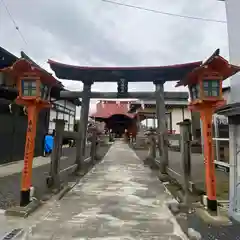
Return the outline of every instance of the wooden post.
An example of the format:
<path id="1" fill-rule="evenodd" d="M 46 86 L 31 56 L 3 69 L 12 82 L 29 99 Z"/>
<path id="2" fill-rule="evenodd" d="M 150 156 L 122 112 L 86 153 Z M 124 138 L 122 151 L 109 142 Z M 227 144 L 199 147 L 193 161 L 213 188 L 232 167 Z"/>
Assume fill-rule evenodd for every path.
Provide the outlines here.
<path id="1" fill-rule="evenodd" d="M 191 124 L 190 120 L 187 120 L 187 119 L 177 124 L 180 125 L 180 139 L 181 145 L 180 143 L 181 149 L 181 160 L 183 172 L 183 176 L 184 182 L 183 180 L 184 196 L 184 203 L 187 207 L 189 203 L 189 182 L 191 178 Z"/>
<path id="2" fill-rule="evenodd" d="M 146 159 L 144 160 L 145 164 L 147 164 L 151 166 L 151 167 L 155 167 L 156 165 L 155 160 L 156 162 L 156 143 L 155 134 L 152 130 L 148 135 L 149 147 L 148 155 Z"/>
<path id="3" fill-rule="evenodd" d="M 56 189 L 60 188 L 60 180 L 59 175 L 60 169 L 59 169 L 61 154 L 62 156 L 62 147 L 63 135 L 65 123 L 66 122 L 62 119 L 55 119 L 55 124 L 56 122 L 55 128 L 54 145 L 53 150 L 51 156 L 50 175 L 48 179 L 47 177 L 47 185 L 50 187 L 56 188 Z"/>
<path id="4" fill-rule="evenodd" d="M 78 171 L 81 169 L 83 160 L 85 154 L 86 136 L 88 121 L 89 108 L 90 102 L 91 92 L 91 88 L 92 82 L 86 82 L 88 83 L 84 83 L 83 88 L 82 103 L 81 107 L 81 111 L 79 127 L 78 132 L 79 130 L 79 140 L 77 141 L 76 154 L 76 162 L 77 166 L 76 170 Z"/>
<path id="5" fill-rule="evenodd" d="M 109 142 L 111 142 L 112 138 L 111 137 L 111 128 L 108 133 Z"/>
<path id="6" fill-rule="evenodd" d="M 152 161 L 155 161 L 156 157 L 156 142 L 155 135 L 153 132 L 150 136 L 151 151 L 151 156 L 150 154 Z"/>
<path id="7" fill-rule="evenodd" d="M 92 128 L 91 131 L 92 131 L 91 144 L 91 152 L 90 150 L 91 162 L 94 164 L 96 161 L 96 152 L 97 148 L 96 150 L 97 146 L 97 132 L 96 128 Z"/>
<path id="8" fill-rule="evenodd" d="M 154 113 L 153 122 L 153 128 L 156 129 L 156 115 Z"/>
<path id="9" fill-rule="evenodd" d="M 167 134 L 168 134 L 166 126 L 166 118 L 165 114 L 166 112 L 164 98 L 164 88 L 163 83 L 160 84 L 158 83 L 155 84 L 156 88 L 155 92 L 156 102 L 156 107 L 157 121 L 158 125 L 157 127 L 158 141 L 158 145 L 159 155 L 161 156 L 160 163 L 160 172 L 163 174 L 167 174 L 166 170 L 168 165 L 168 149 Z"/>
<path id="10" fill-rule="evenodd" d="M 27 106 L 28 112 L 28 124 L 26 136 L 25 150 L 24 155 L 24 165 L 22 175 L 21 189 L 20 198 L 20 206 L 25 206 L 29 204 L 30 202 L 30 188 L 32 184 L 31 182 L 32 178 L 32 164 L 34 156 L 35 144 L 36 129 L 38 113 L 39 111 L 36 105 L 35 104 Z"/>

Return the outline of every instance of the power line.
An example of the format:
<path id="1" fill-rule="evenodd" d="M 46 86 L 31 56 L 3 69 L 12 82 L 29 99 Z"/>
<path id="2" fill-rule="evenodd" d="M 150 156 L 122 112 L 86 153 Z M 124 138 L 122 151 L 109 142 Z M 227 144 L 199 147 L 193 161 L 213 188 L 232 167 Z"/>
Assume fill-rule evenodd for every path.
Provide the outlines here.
<path id="1" fill-rule="evenodd" d="M 166 15 L 174 17 L 186 18 L 187 19 L 197 20 L 210 22 L 223 23 L 227 23 L 227 21 L 222 20 L 212 19 L 197 17 L 184 15 L 176 14 L 168 12 L 166 12 L 158 10 L 147 8 L 135 5 L 133 5 L 117 2 L 109 0 L 102 0 L 100 1 L 112 4 L 126 7 L 136 9 L 150 12 L 158 14 Z"/>
<path id="2" fill-rule="evenodd" d="M 16 30 L 17 30 L 24 43 L 27 45 L 27 43 L 26 39 L 25 39 L 23 34 L 21 32 L 19 27 L 13 17 L 7 6 L 4 1 L 5 0 L 2 0 L 2 3 L 5 9 L 14 25 Z"/>

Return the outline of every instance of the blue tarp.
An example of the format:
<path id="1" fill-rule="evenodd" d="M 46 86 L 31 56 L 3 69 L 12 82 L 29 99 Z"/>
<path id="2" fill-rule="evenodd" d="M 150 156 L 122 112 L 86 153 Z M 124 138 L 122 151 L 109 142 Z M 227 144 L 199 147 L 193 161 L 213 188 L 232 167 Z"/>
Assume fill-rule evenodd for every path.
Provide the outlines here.
<path id="1" fill-rule="evenodd" d="M 45 136 L 44 149 L 45 153 L 50 153 L 53 149 L 54 139 L 52 135 L 47 135 Z"/>

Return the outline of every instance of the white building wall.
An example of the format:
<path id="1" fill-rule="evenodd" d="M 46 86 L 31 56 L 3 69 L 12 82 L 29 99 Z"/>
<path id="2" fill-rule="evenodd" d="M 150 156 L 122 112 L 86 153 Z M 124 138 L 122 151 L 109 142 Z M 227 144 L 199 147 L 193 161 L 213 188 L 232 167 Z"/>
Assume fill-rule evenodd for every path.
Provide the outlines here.
<path id="1" fill-rule="evenodd" d="M 213 123 L 217 125 L 220 124 L 228 125 L 228 118 L 222 115 L 214 114 L 213 117 L 212 122 L 213 120 Z M 230 94 L 230 89 L 223 92 L 223 97 L 226 101 L 226 105 L 227 104 L 231 103 Z M 216 130 L 215 134 L 217 138 L 218 136 L 217 131 L 217 127 L 216 125 L 216 129 L 215 132 Z"/>
<path id="2" fill-rule="evenodd" d="M 179 125 L 176 124 L 184 120 L 185 119 L 190 119 L 191 121 L 191 112 L 187 109 L 189 108 L 184 108 L 184 110 L 183 110 L 180 108 L 173 108 L 171 114 L 172 112 L 172 130 L 175 131 L 175 134 L 180 134 L 180 130 Z"/>
<path id="3" fill-rule="evenodd" d="M 236 65 L 240 66 L 240 49 L 239 45 L 240 41 L 240 33 L 239 29 L 240 17 L 240 1 L 238 0 L 226 0 L 226 6 L 227 20 L 228 28 L 229 48 L 229 53 L 230 63 Z M 240 102 L 240 96 L 239 92 L 240 86 L 240 73 L 235 74 L 232 78 L 231 76 L 230 82 L 231 90 L 231 99 L 232 103 L 239 102 Z"/>
<path id="4" fill-rule="evenodd" d="M 184 111 L 184 119 L 190 119 L 191 121 L 191 111 L 187 108 L 185 108 Z"/>
<path id="5" fill-rule="evenodd" d="M 231 103 L 231 99 L 230 96 L 231 98 L 230 93 L 230 89 L 223 92 L 223 98 L 228 102 L 225 104 L 230 104 Z"/>
<path id="6" fill-rule="evenodd" d="M 71 116 L 68 112 L 64 113 L 59 111 L 54 110 L 56 109 L 52 109 L 50 110 L 49 129 L 50 134 L 55 128 L 55 122 L 52 120 L 57 119 L 63 119 L 66 121 L 65 126 L 65 131 L 74 131 L 74 128 L 75 116 Z M 64 100 L 60 100 L 55 102 L 58 104 L 58 110 L 67 111 L 71 110 L 74 112 L 75 112 L 76 106 L 72 103 L 68 101 L 65 102 Z"/>
<path id="7" fill-rule="evenodd" d="M 230 147 L 230 194 L 229 192 L 230 198 L 230 202 L 229 213 L 235 220 L 240 221 L 240 200 L 239 202 L 240 194 L 240 175 L 239 160 L 240 162 L 237 145 L 239 147 L 240 139 L 240 135 L 239 126 L 230 124 L 229 129 L 229 133 L 230 139 L 229 143 Z M 240 46 L 239 48 L 240 40 L 240 33 L 239 29 L 240 17 L 240 0 L 225 0 L 226 4 L 227 20 L 228 29 L 229 45 L 229 49 L 230 63 L 236 65 L 240 66 Z M 232 77 L 230 81 L 231 91 L 231 103 L 235 103 L 240 102 L 240 96 L 239 92 L 240 88 L 240 72 Z"/>

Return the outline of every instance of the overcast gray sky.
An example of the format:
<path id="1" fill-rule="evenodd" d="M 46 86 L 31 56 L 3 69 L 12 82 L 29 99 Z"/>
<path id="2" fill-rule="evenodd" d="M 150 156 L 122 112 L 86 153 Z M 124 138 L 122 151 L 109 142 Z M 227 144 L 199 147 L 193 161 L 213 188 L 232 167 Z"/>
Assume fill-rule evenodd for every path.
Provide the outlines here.
<path id="1" fill-rule="evenodd" d="M 217 48 L 221 48 L 221 55 L 228 58 L 227 24 L 186 19 L 158 14 L 115 5 L 96 0 L 3 0 L 7 6 L 12 16 L 17 24 L 27 43 L 26 45 L 16 30 L 1 0 L 0 1 L 0 45 L 18 56 L 22 49 L 39 64 L 49 70 L 47 60 L 51 59 L 71 64 L 97 66 L 125 66 L 148 65 L 167 65 L 192 61 L 204 60 Z M 198 17 L 222 20 L 226 19 L 224 2 L 213 0 L 115 0 L 118 2 L 135 5 L 157 10 Z M 116 91 L 116 84 L 100 83 L 93 86 L 93 90 L 104 91 Z M 129 90 L 153 90 L 153 85 L 149 83 L 138 83 L 129 85 Z M 65 86 L 72 90 L 79 90 L 83 87 L 77 82 L 64 82 Z M 171 91 L 176 90 L 173 82 L 165 84 L 165 89 Z"/>

